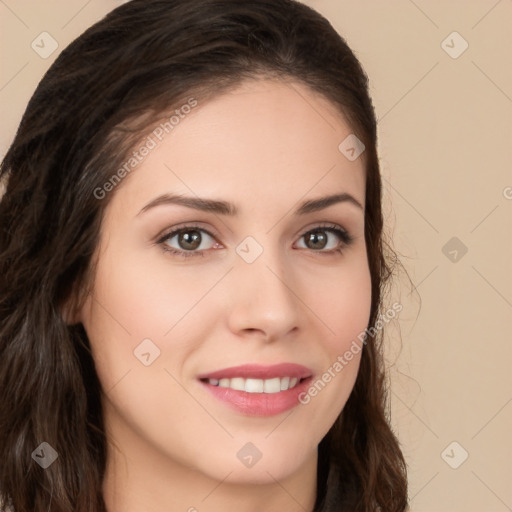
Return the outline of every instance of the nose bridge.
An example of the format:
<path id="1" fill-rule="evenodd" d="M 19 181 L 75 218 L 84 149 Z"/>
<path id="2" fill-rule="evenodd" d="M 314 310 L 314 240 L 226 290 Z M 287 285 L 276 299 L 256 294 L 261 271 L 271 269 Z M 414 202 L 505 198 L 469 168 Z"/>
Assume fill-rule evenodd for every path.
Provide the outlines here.
<path id="1" fill-rule="evenodd" d="M 294 292 L 294 279 L 291 268 L 286 266 L 285 255 L 278 247 L 271 246 L 269 241 L 265 247 L 249 237 L 237 246 L 237 256 L 232 276 L 235 284 L 232 288 L 232 305 L 230 313 L 230 322 L 232 330 L 236 331 L 247 330 L 258 330 L 264 332 L 267 338 L 274 338 L 283 336 L 298 325 L 299 301 Z"/>

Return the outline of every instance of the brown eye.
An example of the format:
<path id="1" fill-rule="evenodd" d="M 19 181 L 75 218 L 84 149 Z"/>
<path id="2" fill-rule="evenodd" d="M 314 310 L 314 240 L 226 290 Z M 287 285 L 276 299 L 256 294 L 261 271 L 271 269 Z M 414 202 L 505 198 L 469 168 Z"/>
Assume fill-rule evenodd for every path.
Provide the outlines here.
<path id="1" fill-rule="evenodd" d="M 305 236 L 306 241 L 306 245 L 311 249 L 324 249 L 327 243 L 328 239 L 325 232 L 319 231 L 308 232 Z"/>
<path id="2" fill-rule="evenodd" d="M 331 254 L 335 252 L 341 252 L 343 249 L 351 244 L 353 240 L 352 236 L 345 230 L 335 225 L 319 226 L 305 233 L 301 236 L 301 240 L 304 240 L 305 248 L 321 254 Z"/>
<path id="3" fill-rule="evenodd" d="M 172 231 L 161 238 L 158 243 L 162 245 L 165 251 L 178 255 L 187 256 L 204 256 L 206 251 L 216 244 L 215 238 L 207 230 L 193 226 L 187 226 Z"/>
<path id="4" fill-rule="evenodd" d="M 195 250 L 200 246 L 202 238 L 200 232 L 197 230 L 190 230 L 179 233 L 177 236 L 178 244 L 181 249 L 188 250 Z"/>

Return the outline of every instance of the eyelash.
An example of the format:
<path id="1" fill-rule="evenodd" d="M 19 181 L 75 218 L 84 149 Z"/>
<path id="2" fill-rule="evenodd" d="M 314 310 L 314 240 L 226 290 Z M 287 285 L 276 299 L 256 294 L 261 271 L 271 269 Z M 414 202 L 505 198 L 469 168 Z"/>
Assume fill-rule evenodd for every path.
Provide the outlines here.
<path id="1" fill-rule="evenodd" d="M 215 236 L 207 230 L 196 225 L 187 225 L 171 231 L 170 231 L 157 240 L 157 244 L 161 246 L 164 252 L 173 254 L 173 255 L 186 258 L 199 256 L 204 257 L 207 250 L 195 251 L 184 251 L 169 247 L 165 242 L 177 235 L 189 231 L 197 231 L 204 232 L 213 239 L 216 240 Z M 333 255 L 336 253 L 342 253 L 346 247 L 351 245 L 354 239 L 347 231 L 334 224 L 322 224 L 308 230 L 302 234 L 299 238 L 303 238 L 307 234 L 318 231 L 324 231 L 332 233 L 336 235 L 340 238 L 341 242 L 339 247 L 327 251 L 319 250 L 309 250 L 326 256 Z"/>

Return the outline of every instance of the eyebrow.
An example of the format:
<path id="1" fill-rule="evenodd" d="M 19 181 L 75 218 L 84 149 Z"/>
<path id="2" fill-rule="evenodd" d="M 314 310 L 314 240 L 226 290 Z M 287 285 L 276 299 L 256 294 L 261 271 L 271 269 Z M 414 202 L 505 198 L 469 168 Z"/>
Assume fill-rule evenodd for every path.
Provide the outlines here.
<path id="1" fill-rule="evenodd" d="M 240 210 L 232 203 L 226 201 L 186 196 L 174 194 L 163 194 L 153 200 L 141 209 L 137 216 L 153 208 L 163 205 L 175 204 L 198 210 L 230 216 L 236 216 Z M 341 193 L 314 199 L 308 200 L 302 203 L 296 211 L 295 215 L 303 215 L 321 210 L 338 203 L 346 203 L 351 204 L 364 211 L 362 204 L 350 194 L 346 193 Z"/>

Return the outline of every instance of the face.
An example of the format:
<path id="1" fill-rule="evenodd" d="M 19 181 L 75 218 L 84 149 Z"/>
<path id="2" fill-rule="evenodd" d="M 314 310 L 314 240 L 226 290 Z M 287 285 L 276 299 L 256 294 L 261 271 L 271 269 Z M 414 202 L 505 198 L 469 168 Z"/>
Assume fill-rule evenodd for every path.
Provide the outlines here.
<path id="1" fill-rule="evenodd" d="M 249 82 L 204 104 L 198 103 L 160 142 L 154 147 L 114 191 L 103 220 L 92 291 L 79 315 L 88 335 L 102 388 L 107 431 L 121 451 L 162 468 L 187 468 L 219 480 L 231 472 L 230 481 L 262 483 L 286 478 L 308 464 L 316 464 L 317 447 L 344 407 L 355 381 L 362 352 L 353 350 L 350 361 L 343 357 L 367 326 L 370 314 L 371 284 L 364 235 L 365 176 L 362 158 L 349 161 L 337 147 L 352 131 L 335 108 L 322 97 L 299 84 L 262 80 Z M 339 194 L 338 199 L 320 204 L 313 201 Z M 176 196 L 191 198 L 188 202 L 173 200 Z"/>

